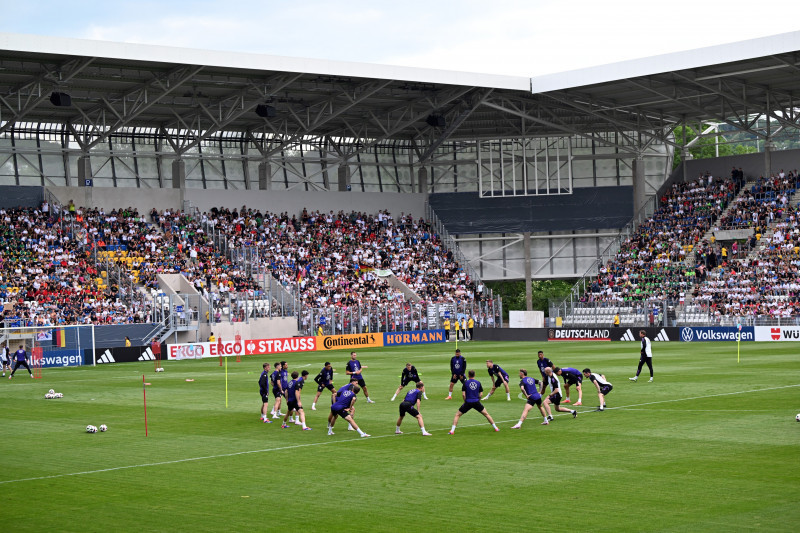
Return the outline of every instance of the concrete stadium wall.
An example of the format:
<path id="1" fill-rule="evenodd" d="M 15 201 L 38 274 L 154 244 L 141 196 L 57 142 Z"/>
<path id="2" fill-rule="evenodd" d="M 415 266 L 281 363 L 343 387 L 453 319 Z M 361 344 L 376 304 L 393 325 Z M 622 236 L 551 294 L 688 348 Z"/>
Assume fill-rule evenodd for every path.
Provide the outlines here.
<path id="1" fill-rule="evenodd" d="M 730 156 L 708 159 L 691 160 L 687 162 L 687 181 L 693 180 L 706 171 L 710 172 L 712 176 L 729 178 L 733 166 L 741 167 L 746 178 L 757 178 L 764 175 L 765 161 L 764 152 L 751 154 Z M 771 167 L 773 173 L 778 173 L 782 167 L 785 171 L 800 169 L 800 150 L 782 150 L 771 152 Z"/>
<path id="2" fill-rule="evenodd" d="M 204 212 L 224 202 L 224 206 L 240 208 L 244 205 L 250 208 L 265 209 L 274 213 L 287 212 L 291 214 L 300 213 L 302 209 L 327 211 L 362 211 L 373 213 L 385 209 L 395 216 L 411 213 L 416 217 L 424 216 L 424 195 L 416 193 L 377 193 L 322 191 L 275 191 L 253 190 L 221 191 L 195 189 L 186 189 L 185 199 Z"/>
<path id="3" fill-rule="evenodd" d="M 417 217 L 424 216 L 425 197 L 421 193 L 376 193 L 317 191 L 214 190 L 186 189 L 182 191 L 170 188 L 158 189 L 145 189 L 100 187 L 52 186 L 48 188 L 62 204 L 66 205 L 71 199 L 78 206 L 101 207 L 107 210 L 118 208 L 132 207 L 145 214 L 154 208 L 160 210 L 182 208 L 184 199 L 204 212 L 214 207 L 240 208 L 245 206 L 279 213 L 285 211 L 291 214 L 299 214 L 304 207 L 310 210 L 331 211 L 363 211 L 371 213 L 386 209 L 396 216 L 402 213 L 410 213 Z"/>
<path id="4" fill-rule="evenodd" d="M 87 207 L 101 207 L 108 211 L 112 209 L 131 207 L 136 208 L 140 213 L 147 214 L 154 207 L 159 210 L 179 208 L 182 204 L 181 191 L 169 188 L 161 189 L 146 189 L 103 187 L 50 186 L 46 188 L 65 206 L 70 200 L 74 201 L 75 205 Z"/>

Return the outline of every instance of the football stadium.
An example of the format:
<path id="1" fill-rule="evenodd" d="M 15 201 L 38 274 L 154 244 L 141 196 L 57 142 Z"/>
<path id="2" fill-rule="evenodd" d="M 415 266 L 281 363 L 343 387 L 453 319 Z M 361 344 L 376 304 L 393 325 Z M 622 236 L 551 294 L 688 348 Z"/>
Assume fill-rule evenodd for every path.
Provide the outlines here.
<path id="1" fill-rule="evenodd" d="M 3 531 L 445 530 L 506 531 L 547 528 L 542 519 L 574 531 L 796 531 L 800 522 L 797 458 L 800 451 L 800 194 L 800 31 L 548 75 L 524 77 L 7 33 L 0 34 L 0 296 L 3 306 L 2 440 L 6 454 L 0 485 L 9 496 L 0 516 Z M 537 308 L 533 301 L 537 283 L 559 279 L 570 288 Z M 516 281 L 521 292 L 513 301 L 503 295 Z"/>

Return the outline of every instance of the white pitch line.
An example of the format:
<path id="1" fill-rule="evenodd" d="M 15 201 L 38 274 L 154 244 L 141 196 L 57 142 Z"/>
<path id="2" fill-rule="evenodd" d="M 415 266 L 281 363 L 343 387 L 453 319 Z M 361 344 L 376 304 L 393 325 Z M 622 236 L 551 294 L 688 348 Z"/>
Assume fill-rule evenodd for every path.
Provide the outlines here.
<path id="1" fill-rule="evenodd" d="M 800 384 L 793 384 L 795 385 L 790 385 L 740 391 L 736 391 L 732 392 L 684 398 L 679 398 L 634 404 L 625 406 L 611 407 L 607 407 L 606 410 L 617 409 L 623 409 L 651 405 L 676 402 L 710 398 L 751 393 L 797 387 L 800 387 Z"/>
<path id="2" fill-rule="evenodd" d="M 310 443 L 256 450 L 252 450 L 207 456 L 179 459 L 174 460 L 123 466 L 79 472 L 56 474 L 45 476 L 0 481 L 0 485 L 23 482 L 93 474 L 145 467 L 160 466 L 212 459 L 278 451 L 331 444 L 361 441 L 361 437 L 357 438 Z M 614 409 L 626 409 L 649 405 L 701 399 L 766 391 L 797 387 L 800 387 L 800 384 L 782 386 L 700 396 L 657 401 L 616 407 L 606 408 L 606 411 Z M 371 436 L 369 439 L 375 439 L 401 436 L 394 434 Z M 485 423 L 462 425 L 461 428 L 487 425 Z M 518 419 L 497 421 L 496 424 L 515 422 Z M 580 413 L 598 412 L 595 410 L 587 410 Z M 557 414 L 554 416 L 566 416 L 566 414 Z M 404 435 L 414 435 L 410 431 Z"/>

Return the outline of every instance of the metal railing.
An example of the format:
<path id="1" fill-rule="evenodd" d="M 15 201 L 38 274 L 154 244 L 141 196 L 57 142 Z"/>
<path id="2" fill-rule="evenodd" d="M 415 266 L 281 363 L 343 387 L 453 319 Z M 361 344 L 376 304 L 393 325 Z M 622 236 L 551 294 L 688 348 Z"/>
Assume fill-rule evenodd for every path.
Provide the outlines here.
<path id="1" fill-rule="evenodd" d="M 317 307 L 305 307 L 301 313 L 300 332 L 304 335 L 323 335 L 413 331 L 431 329 L 441 329 L 446 319 L 451 321 L 451 332 L 456 331 L 453 323 L 456 319 L 468 321 L 471 316 L 474 322 L 474 327 L 503 327 L 502 304 L 499 300 L 467 301 L 448 303 L 418 303 L 402 302 L 367 305 Z"/>

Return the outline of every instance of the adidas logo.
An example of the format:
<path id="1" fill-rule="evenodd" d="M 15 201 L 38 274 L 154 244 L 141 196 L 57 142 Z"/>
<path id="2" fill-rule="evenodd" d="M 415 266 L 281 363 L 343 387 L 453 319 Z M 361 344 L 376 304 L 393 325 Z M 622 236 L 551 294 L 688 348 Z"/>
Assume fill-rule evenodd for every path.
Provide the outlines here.
<path id="1" fill-rule="evenodd" d="M 97 363 L 101 364 L 102 363 L 114 363 L 116 362 L 111 353 L 109 349 L 106 349 L 106 350 L 103 354 L 97 361 Z"/>
<path id="2" fill-rule="evenodd" d="M 138 361 L 150 361 L 155 360 L 155 356 L 153 355 L 152 350 L 148 347 L 142 354 L 138 359 Z"/>
<path id="3" fill-rule="evenodd" d="M 631 330 L 627 329 L 625 333 L 623 335 L 621 339 L 621 341 L 634 341 L 636 340 Z"/>
<path id="4" fill-rule="evenodd" d="M 654 340 L 657 341 L 668 341 L 670 340 L 666 333 L 665 329 L 661 329 L 661 330 L 655 338 Z"/>

